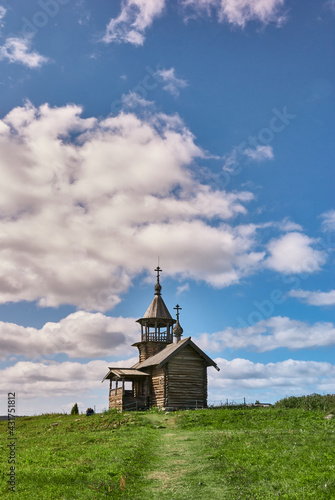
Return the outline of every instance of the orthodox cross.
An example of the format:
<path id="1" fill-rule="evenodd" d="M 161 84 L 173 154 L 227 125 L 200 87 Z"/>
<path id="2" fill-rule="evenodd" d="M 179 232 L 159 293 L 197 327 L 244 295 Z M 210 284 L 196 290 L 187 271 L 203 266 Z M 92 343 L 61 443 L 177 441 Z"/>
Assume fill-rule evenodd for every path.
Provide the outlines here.
<path id="1" fill-rule="evenodd" d="M 182 309 L 177 303 L 176 307 L 173 308 L 177 310 L 176 314 L 178 322 L 179 320 L 179 310 L 183 310 Z"/>
<path id="2" fill-rule="evenodd" d="M 157 283 L 159 283 L 160 272 L 162 272 L 162 270 L 158 265 L 157 268 L 155 270 L 157 273 Z"/>

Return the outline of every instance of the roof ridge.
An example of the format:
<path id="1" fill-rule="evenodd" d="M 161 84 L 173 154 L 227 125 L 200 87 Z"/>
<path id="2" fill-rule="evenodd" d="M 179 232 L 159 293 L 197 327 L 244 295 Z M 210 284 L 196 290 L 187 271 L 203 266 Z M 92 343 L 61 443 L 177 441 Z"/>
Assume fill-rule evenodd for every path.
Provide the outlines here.
<path id="1" fill-rule="evenodd" d="M 208 366 L 214 366 L 218 371 L 219 369 L 214 361 L 208 356 L 191 340 L 191 336 L 181 340 L 177 343 L 168 344 L 164 349 L 152 356 L 141 362 L 137 362 L 132 368 L 141 370 L 142 368 L 146 368 L 155 365 L 159 365 L 161 366 L 167 362 L 173 354 L 186 344 L 190 344 L 192 348 L 196 350 L 200 356 L 207 360 Z"/>

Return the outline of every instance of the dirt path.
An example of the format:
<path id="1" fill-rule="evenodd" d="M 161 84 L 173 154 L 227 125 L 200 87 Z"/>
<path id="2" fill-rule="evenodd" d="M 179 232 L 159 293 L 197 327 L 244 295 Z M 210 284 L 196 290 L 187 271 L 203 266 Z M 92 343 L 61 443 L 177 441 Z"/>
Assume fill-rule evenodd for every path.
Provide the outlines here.
<path id="1" fill-rule="evenodd" d="M 158 438 L 152 447 L 152 462 L 146 478 L 149 484 L 148 490 L 148 499 L 190 500 L 203 499 L 223 499 L 223 484 L 219 476 L 219 472 L 213 469 L 210 455 L 203 452 L 204 444 L 201 434 L 177 428 L 175 421 L 176 417 L 169 415 L 165 422 L 166 428 L 159 429 Z"/>

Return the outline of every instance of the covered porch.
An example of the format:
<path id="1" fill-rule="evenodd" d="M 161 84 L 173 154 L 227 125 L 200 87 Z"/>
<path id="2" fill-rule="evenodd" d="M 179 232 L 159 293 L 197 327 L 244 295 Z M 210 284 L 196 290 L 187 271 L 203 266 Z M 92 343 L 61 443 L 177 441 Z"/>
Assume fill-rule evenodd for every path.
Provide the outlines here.
<path id="1" fill-rule="evenodd" d="M 146 409 L 150 406 L 149 387 L 149 374 L 136 369 L 122 368 L 116 368 L 110 367 L 109 371 L 103 380 L 108 379 L 110 380 L 109 396 L 109 408 L 116 408 L 122 411 L 126 411 Z"/>

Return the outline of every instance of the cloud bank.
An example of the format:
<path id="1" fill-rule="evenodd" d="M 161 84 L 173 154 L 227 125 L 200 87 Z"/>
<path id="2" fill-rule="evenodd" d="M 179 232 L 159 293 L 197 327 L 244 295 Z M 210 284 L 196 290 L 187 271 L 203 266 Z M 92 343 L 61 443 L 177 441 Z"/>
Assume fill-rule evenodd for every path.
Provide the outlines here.
<path id="1" fill-rule="evenodd" d="M 3 188 L 0 194 L 0 302 L 38 301 L 39 305 L 55 307 L 66 302 L 82 309 L 106 311 L 119 302 L 121 294 L 127 291 L 134 275 L 152 268 L 158 254 L 162 257 L 167 275 L 203 280 L 215 286 L 228 286 L 257 269 L 265 254 L 257 249 L 256 226 L 238 225 L 234 227 L 226 222 L 239 214 L 247 214 L 246 206 L 253 198 L 252 193 L 245 191 L 228 193 L 223 190 L 214 190 L 194 179 L 191 168 L 196 158 L 205 156 L 194 137 L 178 116 L 168 116 L 161 113 L 147 113 L 141 118 L 130 112 L 107 118 L 82 117 L 82 108 L 75 105 L 53 108 L 46 104 L 36 108 L 28 101 L 24 106 L 15 108 L 0 121 L 0 180 Z"/>
<path id="2" fill-rule="evenodd" d="M 235 328 L 229 327 L 222 331 L 211 334 L 202 334 L 199 338 L 199 344 L 201 348 L 210 352 L 219 352 L 227 348 L 240 349 L 248 349 L 260 352 L 266 352 L 281 348 L 285 348 L 290 350 L 303 349 L 311 349 L 335 345 L 335 327 L 333 323 L 327 322 L 319 322 L 312 324 L 302 321 L 294 320 L 287 317 L 275 316 L 268 319 L 262 320 L 251 326 L 243 328 Z"/>
<path id="3" fill-rule="evenodd" d="M 25 327 L 10 323 L 0 322 L 0 355 L 3 360 L 12 355 L 25 357 L 31 359 L 40 359 L 65 353 L 69 358 L 95 358 L 105 356 L 107 352 L 117 356 L 130 354 L 135 350 L 131 346 L 139 337 L 137 325 L 134 318 L 109 317 L 99 313 L 94 314 L 82 311 L 78 311 L 62 319 L 59 323 L 48 322 L 40 329 Z"/>
<path id="4" fill-rule="evenodd" d="M 215 361 L 220 368 L 220 372 L 216 373 L 209 371 L 210 396 L 213 401 L 225 401 L 225 397 L 230 400 L 239 398 L 243 401 L 243 396 L 247 396 L 247 402 L 254 396 L 254 400 L 259 399 L 265 402 L 274 402 L 286 395 L 304 395 L 312 392 L 323 393 L 332 393 L 335 380 L 335 366 L 327 362 L 303 361 L 290 359 L 275 363 L 255 363 L 246 359 L 236 358 L 230 361 L 223 358 L 216 358 Z"/>
<path id="5" fill-rule="evenodd" d="M 34 363 L 30 361 L 21 361 L 0 371 L 0 391 L 7 394 L 9 386 L 13 391 L 19 391 L 18 408 L 18 414 L 34 414 L 37 407 L 40 412 L 53 411 L 69 411 L 76 401 L 82 410 L 96 403 L 99 411 L 108 406 L 108 383 L 101 384 L 101 380 L 107 372 L 109 366 L 131 367 L 137 360 L 137 356 L 129 359 L 111 363 L 101 360 L 95 360 L 83 364 L 75 362 L 48 363 L 44 362 Z M 230 361 L 223 358 L 216 358 L 215 361 L 220 368 L 220 373 L 210 368 L 208 372 L 210 392 L 209 396 L 210 402 L 247 396 L 247 400 L 264 399 L 262 395 L 274 402 L 283 394 L 290 395 L 306 394 L 311 389 L 320 393 L 333 391 L 335 380 L 335 366 L 327 362 L 303 361 L 289 359 L 282 362 L 272 363 L 254 363 L 246 359 L 237 358 Z M 5 412 L 4 406 L 0 411 Z M 41 394 L 45 395 L 41 401 Z"/>

